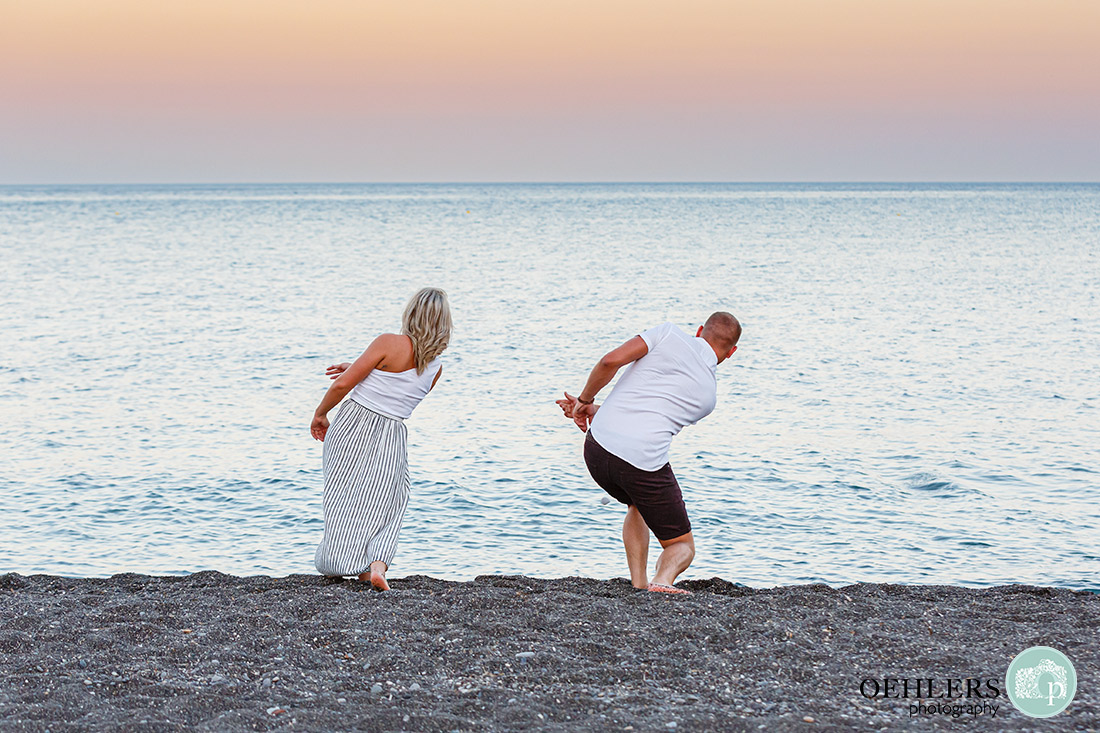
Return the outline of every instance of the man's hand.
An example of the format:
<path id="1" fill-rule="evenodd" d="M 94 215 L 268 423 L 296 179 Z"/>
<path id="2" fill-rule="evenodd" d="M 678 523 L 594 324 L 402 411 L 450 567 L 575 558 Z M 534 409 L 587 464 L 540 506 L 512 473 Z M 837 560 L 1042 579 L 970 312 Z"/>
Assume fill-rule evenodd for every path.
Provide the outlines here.
<path id="1" fill-rule="evenodd" d="M 573 420 L 573 415 L 576 403 L 576 398 L 565 391 L 565 399 L 556 400 L 556 404 L 562 409 L 565 417 Z"/>
<path id="2" fill-rule="evenodd" d="M 595 404 L 582 404 L 578 402 L 574 405 L 573 412 L 573 418 L 574 422 L 582 432 L 587 432 L 591 421 L 595 416 L 599 406 Z"/>
<path id="3" fill-rule="evenodd" d="M 351 366 L 351 362 L 345 362 L 343 363 L 331 365 L 327 367 L 325 374 L 334 380 L 343 373 Z"/>
<path id="4" fill-rule="evenodd" d="M 572 419 L 582 432 L 586 432 L 591 421 L 598 409 L 598 405 L 592 404 L 581 404 L 577 397 L 565 392 L 565 399 L 556 400 L 556 402 L 562 410 L 566 418 Z"/>
<path id="5" fill-rule="evenodd" d="M 310 430 L 312 437 L 317 440 L 323 441 L 327 433 L 330 424 L 327 416 L 315 414 L 311 423 Z"/>

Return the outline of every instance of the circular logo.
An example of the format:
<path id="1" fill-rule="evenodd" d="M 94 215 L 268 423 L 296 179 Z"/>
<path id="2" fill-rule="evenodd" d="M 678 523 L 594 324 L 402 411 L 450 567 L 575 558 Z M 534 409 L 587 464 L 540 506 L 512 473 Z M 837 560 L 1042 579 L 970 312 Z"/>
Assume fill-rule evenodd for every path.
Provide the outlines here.
<path id="1" fill-rule="evenodd" d="M 1035 646 L 1027 649 L 1017 655 L 1010 664 L 1006 676 L 1006 687 L 1009 698 L 1016 708 L 1028 716 L 1042 718 L 1053 716 L 1063 711 L 1073 699 L 1076 691 L 1076 671 L 1065 655 L 1053 648 L 1044 646 Z"/>

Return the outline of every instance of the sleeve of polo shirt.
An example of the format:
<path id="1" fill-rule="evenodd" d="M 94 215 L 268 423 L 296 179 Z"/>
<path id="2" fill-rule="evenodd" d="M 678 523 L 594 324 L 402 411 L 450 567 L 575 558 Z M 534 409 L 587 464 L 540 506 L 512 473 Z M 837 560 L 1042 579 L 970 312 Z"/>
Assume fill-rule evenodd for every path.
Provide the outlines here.
<path id="1" fill-rule="evenodd" d="M 669 334 L 672 328 L 676 328 L 674 324 L 670 322 L 665 323 L 651 328 L 639 334 L 646 344 L 649 351 L 653 351 Z"/>

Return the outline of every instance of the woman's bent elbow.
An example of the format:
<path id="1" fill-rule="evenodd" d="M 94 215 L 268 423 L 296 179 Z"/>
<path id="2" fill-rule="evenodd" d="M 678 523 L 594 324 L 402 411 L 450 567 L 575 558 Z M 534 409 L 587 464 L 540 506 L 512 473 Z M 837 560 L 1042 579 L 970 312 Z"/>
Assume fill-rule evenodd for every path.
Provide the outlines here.
<path id="1" fill-rule="evenodd" d="M 356 385 L 346 378 L 345 380 L 343 374 L 333 382 L 330 388 L 332 394 L 338 396 L 342 399 Z"/>

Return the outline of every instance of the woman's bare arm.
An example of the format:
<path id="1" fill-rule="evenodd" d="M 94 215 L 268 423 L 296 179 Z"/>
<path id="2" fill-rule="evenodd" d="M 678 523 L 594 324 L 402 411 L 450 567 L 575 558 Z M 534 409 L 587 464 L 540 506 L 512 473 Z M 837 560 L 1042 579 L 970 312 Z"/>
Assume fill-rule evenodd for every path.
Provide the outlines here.
<path id="1" fill-rule="evenodd" d="M 383 334 L 375 339 L 360 356 L 344 371 L 335 378 L 315 411 L 310 430 L 314 438 L 323 441 L 329 424 L 326 414 L 341 401 L 353 387 L 359 383 L 391 353 L 394 345 L 394 340 L 402 338 L 393 334 Z"/>

